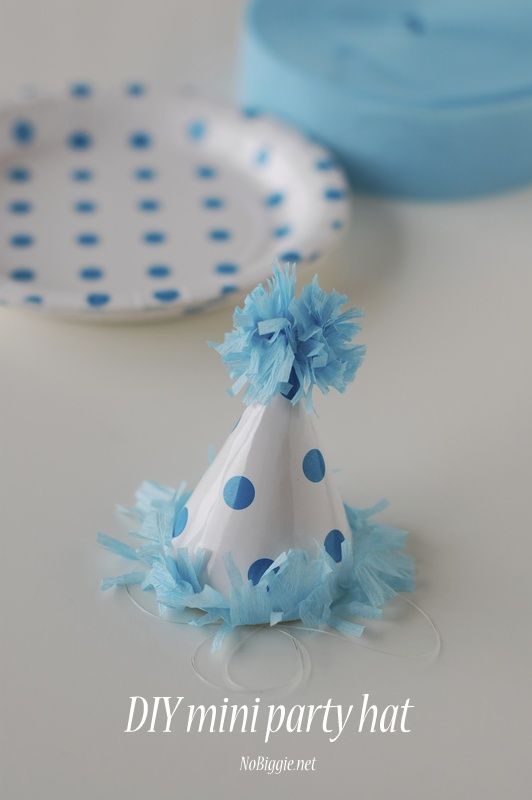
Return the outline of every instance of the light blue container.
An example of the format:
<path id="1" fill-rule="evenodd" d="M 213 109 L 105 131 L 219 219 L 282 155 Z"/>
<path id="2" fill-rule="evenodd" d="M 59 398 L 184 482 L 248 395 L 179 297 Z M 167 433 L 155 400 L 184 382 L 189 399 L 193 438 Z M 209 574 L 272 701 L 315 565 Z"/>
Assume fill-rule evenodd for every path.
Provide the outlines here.
<path id="1" fill-rule="evenodd" d="M 256 107 L 294 123 L 332 148 L 344 163 L 354 188 L 385 194 L 415 198 L 458 198 L 500 191 L 532 181 L 532 2 L 466 0 L 448 3 L 441 0 L 407 3 L 402 0 L 251 0 L 245 23 L 240 98 L 245 105 Z"/>

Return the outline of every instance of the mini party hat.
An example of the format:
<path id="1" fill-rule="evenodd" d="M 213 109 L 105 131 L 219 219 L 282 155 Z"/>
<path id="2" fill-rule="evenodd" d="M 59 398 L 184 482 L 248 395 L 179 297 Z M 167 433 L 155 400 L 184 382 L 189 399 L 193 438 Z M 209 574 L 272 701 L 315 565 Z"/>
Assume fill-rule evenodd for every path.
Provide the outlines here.
<path id="1" fill-rule="evenodd" d="M 361 311 L 343 308 L 348 298 L 335 292 L 322 291 L 316 277 L 296 296 L 296 267 L 277 268 L 266 287 L 259 285 L 246 298 L 242 308 L 235 309 L 233 329 L 220 344 L 212 345 L 228 366 L 233 383 L 230 394 L 242 392 L 246 410 L 192 493 L 183 484 L 177 489 L 145 482 L 137 493 L 137 505 L 128 511 L 139 519 L 143 545 L 135 549 L 100 533 L 98 541 L 115 552 L 143 563 L 146 569 L 104 580 L 102 588 L 140 583 L 143 589 L 155 591 L 160 611 L 195 609 L 198 613 L 189 620 L 194 624 L 222 623 L 221 636 L 238 625 L 273 624 L 300 619 L 311 627 L 330 626 L 353 635 L 360 635 L 364 627 L 352 617 L 380 617 L 381 607 L 398 592 L 413 589 L 413 563 L 403 550 L 406 533 L 373 521 L 383 504 L 361 511 L 342 502 L 327 455 L 318 437 L 312 400 L 314 386 L 326 394 L 332 387 L 342 392 L 353 379 L 366 350 L 354 343 Z"/>

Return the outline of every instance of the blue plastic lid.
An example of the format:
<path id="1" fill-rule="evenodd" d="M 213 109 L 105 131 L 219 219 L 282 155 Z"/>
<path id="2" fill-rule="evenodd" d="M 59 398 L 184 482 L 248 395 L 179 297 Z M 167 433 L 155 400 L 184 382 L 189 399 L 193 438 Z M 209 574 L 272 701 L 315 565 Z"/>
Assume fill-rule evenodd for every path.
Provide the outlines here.
<path id="1" fill-rule="evenodd" d="M 269 0 L 252 4 L 251 24 L 259 27 L 264 42 L 294 66 L 374 99 L 428 105 L 487 102 L 532 92 L 532 2 L 516 2 L 433 2 L 409 3 L 402 0 Z"/>
<path id="2" fill-rule="evenodd" d="M 528 0 L 417 0 L 252 0 L 246 22 L 241 100 L 290 120 L 327 143 L 343 160 L 354 186 L 374 191 L 413 197 L 459 197 L 499 190 L 532 180 L 532 2 Z"/>

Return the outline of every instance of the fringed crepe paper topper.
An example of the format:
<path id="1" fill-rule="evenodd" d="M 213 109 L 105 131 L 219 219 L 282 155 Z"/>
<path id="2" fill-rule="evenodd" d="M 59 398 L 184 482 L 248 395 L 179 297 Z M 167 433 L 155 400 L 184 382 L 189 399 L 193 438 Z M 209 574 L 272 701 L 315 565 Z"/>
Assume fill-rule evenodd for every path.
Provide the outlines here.
<path id="1" fill-rule="evenodd" d="M 137 493 L 137 505 L 130 511 L 138 518 L 143 546 L 135 549 L 102 535 L 99 541 L 108 548 L 144 564 L 144 569 L 106 580 L 103 587 L 141 583 L 143 588 L 154 590 L 162 613 L 170 609 L 196 609 L 204 613 L 192 618 L 192 624 L 222 623 L 220 637 L 236 626 L 301 620 L 311 628 L 327 625 L 358 637 L 364 629 L 352 616 L 379 617 L 381 606 L 398 592 L 413 589 L 413 564 L 402 550 L 406 534 L 372 520 L 382 505 L 363 511 L 344 504 L 334 481 L 330 462 L 318 436 L 312 406 L 313 387 L 327 393 L 331 387 L 343 392 L 360 365 L 366 349 L 353 343 L 361 313 L 354 309 L 342 310 L 347 298 L 335 292 L 323 292 L 316 278 L 295 297 L 295 267 L 276 270 L 266 286 L 254 288 L 234 314 L 234 327 L 221 344 L 212 345 L 226 362 L 233 382 L 232 395 L 243 390 L 246 410 L 192 493 L 146 482 Z"/>
<path id="2" fill-rule="evenodd" d="M 327 293 L 320 288 L 317 277 L 303 289 L 299 297 L 295 298 L 296 270 L 288 265 L 284 270 L 276 269 L 266 288 L 259 284 L 246 298 L 243 307 L 234 311 L 234 330 L 226 335 L 223 344 L 211 344 L 225 361 L 234 382 L 230 393 L 236 394 L 245 388 L 244 401 L 248 405 L 253 403 L 268 404 L 277 394 L 285 395 L 294 406 L 302 399 L 309 411 L 312 407 L 312 390 L 315 385 L 325 394 L 332 387 L 342 392 L 353 379 L 365 353 L 365 346 L 352 344 L 353 337 L 361 330 L 355 320 L 362 316 L 359 310 L 352 308 L 342 312 L 342 307 L 349 298 L 334 291 Z"/>

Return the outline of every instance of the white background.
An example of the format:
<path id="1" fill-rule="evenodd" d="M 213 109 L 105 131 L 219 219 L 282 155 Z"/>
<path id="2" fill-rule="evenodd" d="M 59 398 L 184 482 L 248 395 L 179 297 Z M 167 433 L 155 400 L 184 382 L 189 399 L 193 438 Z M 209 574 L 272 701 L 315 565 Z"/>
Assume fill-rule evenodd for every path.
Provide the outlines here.
<path id="1" fill-rule="evenodd" d="M 1 796 L 7 799 L 243 797 L 350 795 L 371 798 L 524 798 L 529 768 L 531 495 L 531 312 L 532 189 L 470 203 L 422 205 L 354 199 L 352 227 L 340 251 L 318 265 L 323 286 L 346 291 L 366 313 L 363 338 L 369 357 L 348 394 L 319 401 L 321 433 L 341 471 L 337 476 L 345 498 L 362 506 L 384 495 L 393 503 L 384 518 L 412 531 L 410 547 L 418 562 L 417 601 L 434 617 L 444 643 L 436 663 L 393 658 L 326 637 L 305 640 L 313 658 L 313 676 L 305 688 L 284 699 L 284 703 L 360 702 L 363 691 L 383 705 L 412 700 L 411 735 L 359 735 L 347 730 L 338 742 L 329 745 L 319 731 L 275 738 L 266 748 L 257 737 L 124 734 L 129 695 L 185 695 L 187 703 L 221 702 L 224 693 L 204 687 L 192 673 L 190 658 L 203 633 L 160 623 L 137 611 L 124 594 L 99 595 L 98 578 L 117 571 L 117 562 L 94 545 L 96 530 L 120 531 L 112 510 L 116 501 L 127 503 L 143 477 L 169 482 L 200 477 L 210 442 L 219 445 L 239 410 L 239 401 L 226 397 L 226 372 L 205 341 L 220 338 L 230 325 L 229 309 L 179 322 L 147 326 L 99 327 L 63 324 L 8 310 L 0 314 L 0 493 L 2 558 L 1 597 Z M 0 93 L 5 100 L 26 83 L 57 89 L 70 80 L 87 78 L 103 84 L 137 77 L 191 82 L 232 96 L 241 1 L 218 1 L 1 0 Z M 238 773 L 240 755 L 317 758 L 318 772 L 274 777 Z M 389 641 L 412 654 L 426 635 L 397 608 L 395 625 L 375 645 Z M 273 634 L 261 660 L 272 672 L 286 656 L 285 641 Z"/>

